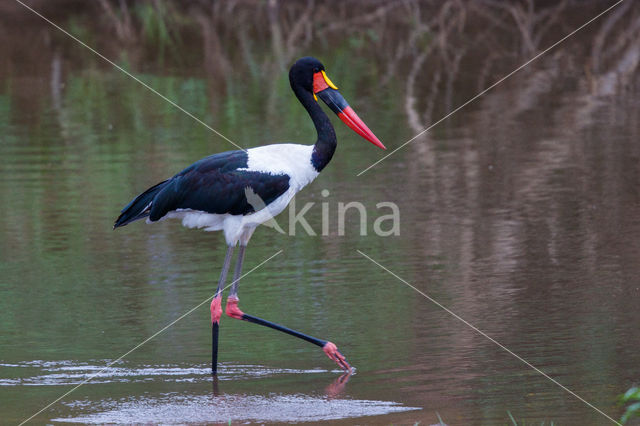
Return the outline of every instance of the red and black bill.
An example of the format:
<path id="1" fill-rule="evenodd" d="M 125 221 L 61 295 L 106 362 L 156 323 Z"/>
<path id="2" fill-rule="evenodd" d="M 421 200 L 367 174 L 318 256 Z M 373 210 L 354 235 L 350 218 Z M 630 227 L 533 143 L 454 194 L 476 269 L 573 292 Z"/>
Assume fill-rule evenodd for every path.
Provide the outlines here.
<path id="1" fill-rule="evenodd" d="M 387 149 L 382 143 L 347 103 L 345 99 L 326 76 L 325 72 L 316 72 L 314 75 L 313 88 L 314 94 L 325 102 L 330 109 L 349 127 L 365 139 L 382 149 Z"/>

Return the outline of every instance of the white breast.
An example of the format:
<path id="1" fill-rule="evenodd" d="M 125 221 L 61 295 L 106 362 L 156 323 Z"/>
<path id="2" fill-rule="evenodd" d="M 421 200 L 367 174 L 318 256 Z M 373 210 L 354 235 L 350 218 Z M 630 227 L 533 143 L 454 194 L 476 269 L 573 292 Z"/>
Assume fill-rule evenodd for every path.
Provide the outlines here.
<path id="1" fill-rule="evenodd" d="M 311 158 L 313 150 L 313 145 L 285 144 L 275 144 L 248 149 L 248 166 L 245 170 L 264 172 L 275 174 L 286 174 L 290 176 L 290 187 L 295 189 L 295 193 L 314 180 L 319 174 L 314 168 L 311 163 Z"/>

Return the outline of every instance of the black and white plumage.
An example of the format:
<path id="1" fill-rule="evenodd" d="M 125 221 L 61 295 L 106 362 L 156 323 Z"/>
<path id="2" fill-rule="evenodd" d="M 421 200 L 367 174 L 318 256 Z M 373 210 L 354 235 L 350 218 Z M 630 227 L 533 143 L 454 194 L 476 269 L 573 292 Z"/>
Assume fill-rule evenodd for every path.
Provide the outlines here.
<path id="1" fill-rule="evenodd" d="M 298 99 L 310 115 L 317 132 L 317 140 L 314 145 L 277 144 L 220 153 L 201 159 L 174 176 L 146 190 L 123 208 L 114 225 L 114 229 L 143 218 L 150 222 L 171 218 L 181 219 L 184 226 L 212 231 L 223 230 L 228 248 L 217 289 L 211 303 L 212 339 L 212 375 L 217 372 L 218 328 L 222 312 L 221 295 L 235 246 L 240 246 L 234 277 L 227 303 L 226 312 L 228 316 L 276 329 L 322 347 L 324 352 L 342 368 L 350 371 L 349 365 L 333 343 L 303 334 L 280 325 L 243 313 L 238 307 L 238 285 L 246 246 L 257 226 L 271 219 L 283 211 L 298 191 L 313 181 L 330 161 L 336 149 L 337 141 L 332 124 L 318 103 L 318 97 L 349 127 L 375 145 L 385 149 L 383 145 L 354 112 L 325 73 L 323 65 L 315 58 L 307 57 L 299 60 L 292 66 L 289 76 L 291 86 Z"/>
<path id="2" fill-rule="evenodd" d="M 187 228 L 202 228 L 207 231 L 224 230 L 227 245 L 246 244 L 257 226 L 275 216 L 284 210 L 295 194 L 319 175 L 311 162 L 313 146 L 290 144 L 278 144 L 249 149 L 219 153 L 200 160 L 169 179 L 154 186 L 137 197 L 123 209 L 114 227 L 122 226 L 135 220 L 147 217 L 148 223 L 168 218 L 179 218 Z M 256 204 L 247 199 L 247 190 L 255 193 L 266 207 L 256 212 Z"/>

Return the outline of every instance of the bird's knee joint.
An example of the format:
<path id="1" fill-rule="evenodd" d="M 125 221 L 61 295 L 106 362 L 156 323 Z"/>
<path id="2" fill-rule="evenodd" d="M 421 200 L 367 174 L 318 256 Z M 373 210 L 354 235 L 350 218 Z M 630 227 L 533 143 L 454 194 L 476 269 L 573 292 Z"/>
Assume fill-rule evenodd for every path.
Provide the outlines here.
<path id="1" fill-rule="evenodd" d="M 239 299 L 231 295 L 227 300 L 226 308 L 225 311 L 226 315 L 232 318 L 238 319 L 242 319 L 244 315 L 243 311 L 239 309 L 238 305 Z"/>
<path id="2" fill-rule="evenodd" d="M 217 324 L 220 322 L 220 318 L 222 314 L 221 300 L 221 296 L 217 296 L 212 299 L 212 301 L 210 306 L 211 318 L 211 322 Z"/>

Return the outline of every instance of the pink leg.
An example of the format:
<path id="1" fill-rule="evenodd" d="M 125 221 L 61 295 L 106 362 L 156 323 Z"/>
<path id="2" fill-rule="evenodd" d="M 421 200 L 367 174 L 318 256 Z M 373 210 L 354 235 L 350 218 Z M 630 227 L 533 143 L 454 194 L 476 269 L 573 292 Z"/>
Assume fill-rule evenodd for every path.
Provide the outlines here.
<path id="1" fill-rule="evenodd" d="M 222 306 L 221 308 L 222 296 L 218 295 L 212 299 L 210 307 L 211 317 L 211 323 L 214 324 L 218 324 L 220 323 L 220 319 L 222 315 Z"/>
<path id="2" fill-rule="evenodd" d="M 225 311 L 226 315 L 232 318 L 238 319 L 242 320 L 244 315 L 243 311 L 239 309 L 238 304 L 239 300 L 237 296 L 230 296 L 227 298 L 227 302 Z"/>
<path id="3" fill-rule="evenodd" d="M 233 253 L 234 245 L 229 245 L 227 250 L 216 292 L 211 302 L 210 309 L 211 314 L 212 336 L 212 360 L 211 364 L 212 368 L 212 375 L 216 376 L 217 372 L 218 343 L 219 331 L 219 324 L 222 313 L 221 301 L 222 303 L 222 295 L 221 295 L 227 275 Z"/>
<path id="4" fill-rule="evenodd" d="M 338 350 L 335 344 L 309 336 L 299 332 L 269 321 L 246 314 L 238 307 L 239 298 L 238 297 L 238 285 L 241 274 L 242 266 L 244 257 L 245 247 L 241 244 L 230 293 L 228 297 L 225 311 L 226 315 L 232 318 L 246 321 L 265 326 L 291 335 L 302 339 L 321 347 L 327 356 L 347 372 L 351 372 L 351 368 L 343 356 Z"/>

